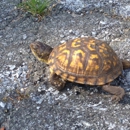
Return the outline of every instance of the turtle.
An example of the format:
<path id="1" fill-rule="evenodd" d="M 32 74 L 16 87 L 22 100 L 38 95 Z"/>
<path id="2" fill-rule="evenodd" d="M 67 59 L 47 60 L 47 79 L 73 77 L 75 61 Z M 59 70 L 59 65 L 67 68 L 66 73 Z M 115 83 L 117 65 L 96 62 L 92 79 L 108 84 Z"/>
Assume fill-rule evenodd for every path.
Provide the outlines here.
<path id="1" fill-rule="evenodd" d="M 111 100 L 114 100 L 118 102 L 122 99 L 125 94 L 125 93 L 124 89 L 119 86 L 113 86 L 109 84 L 120 75 L 124 69 L 130 68 L 130 61 L 125 60 L 121 60 L 114 51 L 108 44 L 107 42 L 100 40 L 97 39 L 93 37 L 76 37 L 78 38 L 71 39 L 53 48 L 50 46 L 44 43 L 37 41 L 35 41 L 30 44 L 30 48 L 34 56 L 40 61 L 45 63 L 49 65 L 50 75 L 50 81 L 53 86 L 59 91 L 63 89 L 65 85 L 66 81 L 75 82 L 75 83 L 84 84 L 92 86 L 101 86 L 103 90 L 113 95 Z"/>

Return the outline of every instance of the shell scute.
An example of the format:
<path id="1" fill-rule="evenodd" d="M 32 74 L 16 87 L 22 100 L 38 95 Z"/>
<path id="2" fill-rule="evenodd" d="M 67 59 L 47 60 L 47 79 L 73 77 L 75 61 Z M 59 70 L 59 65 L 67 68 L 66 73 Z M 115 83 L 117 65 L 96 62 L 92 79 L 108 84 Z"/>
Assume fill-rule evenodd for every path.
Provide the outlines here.
<path id="1" fill-rule="evenodd" d="M 60 74 L 54 70 L 58 70 L 62 73 L 59 75 L 64 79 L 68 80 L 72 82 L 75 82 L 83 84 L 98 85 L 102 85 L 112 81 L 113 80 L 121 74 L 122 70 L 122 64 L 119 58 L 118 58 L 116 54 L 113 50 L 108 44 L 104 42 L 90 37 L 89 38 L 83 37 L 85 38 L 78 38 L 71 40 L 68 41 L 54 48 L 50 55 L 49 59 L 50 69 L 54 72 L 58 74 Z"/>

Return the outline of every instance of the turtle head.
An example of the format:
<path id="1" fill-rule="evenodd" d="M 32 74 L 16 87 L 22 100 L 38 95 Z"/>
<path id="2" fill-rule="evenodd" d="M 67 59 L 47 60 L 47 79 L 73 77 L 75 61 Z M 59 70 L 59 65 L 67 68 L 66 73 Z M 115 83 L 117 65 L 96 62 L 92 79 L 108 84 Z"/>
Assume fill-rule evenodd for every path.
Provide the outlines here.
<path id="1" fill-rule="evenodd" d="M 45 62 L 43 63 L 48 63 L 48 59 L 50 54 L 52 50 L 52 48 L 46 44 L 44 44 L 38 41 L 34 42 L 30 44 L 30 48 L 34 56 L 40 61 Z"/>

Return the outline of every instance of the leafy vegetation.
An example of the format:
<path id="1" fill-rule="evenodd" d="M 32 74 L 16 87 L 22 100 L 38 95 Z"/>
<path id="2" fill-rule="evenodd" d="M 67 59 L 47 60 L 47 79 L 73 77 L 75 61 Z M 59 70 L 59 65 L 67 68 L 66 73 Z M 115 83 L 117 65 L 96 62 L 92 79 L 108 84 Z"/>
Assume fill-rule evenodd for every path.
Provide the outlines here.
<path id="1" fill-rule="evenodd" d="M 24 10 L 29 12 L 35 16 L 36 15 L 40 16 L 40 17 L 44 16 L 46 12 L 47 12 L 52 0 L 24 0 L 23 2 L 18 5 L 18 7 Z"/>

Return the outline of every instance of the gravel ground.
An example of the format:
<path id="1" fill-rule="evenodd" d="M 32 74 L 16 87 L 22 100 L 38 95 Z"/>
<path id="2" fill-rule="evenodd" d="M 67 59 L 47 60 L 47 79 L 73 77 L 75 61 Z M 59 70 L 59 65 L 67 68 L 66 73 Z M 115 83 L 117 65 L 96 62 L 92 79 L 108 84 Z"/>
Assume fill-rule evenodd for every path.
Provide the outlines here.
<path id="1" fill-rule="evenodd" d="M 122 100 L 117 104 L 112 102 L 109 94 L 103 91 L 97 86 L 92 87 L 69 82 L 67 82 L 65 89 L 60 92 L 54 89 L 48 80 L 48 66 L 36 60 L 29 48 L 29 44 L 34 41 L 37 40 L 44 42 L 53 47 L 69 39 L 81 36 L 92 36 L 105 41 L 113 48 L 120 58 L 130 60 L 130 1 L 128 0 L 105 0 L 87 0 L 89 1 L 81 0 L 61 0 L 53 9 L 51 13 L 39 22 L 38 19 L 32 16 L 28 13 L 23 12 L 17 9 L 16 6 L 19 2 L 18 0 L 0 0 L 0 60 L 1 58 L 0 67 L 0 126 L 5 126 L 6 130 L 80 130 L 130 130 L 130 70 L 125 70 L 119 78 L 112 82 L 112 84 L 121 86 L 126 90 L 126 94 Z"/>

